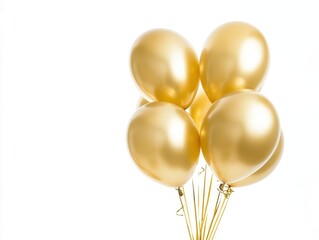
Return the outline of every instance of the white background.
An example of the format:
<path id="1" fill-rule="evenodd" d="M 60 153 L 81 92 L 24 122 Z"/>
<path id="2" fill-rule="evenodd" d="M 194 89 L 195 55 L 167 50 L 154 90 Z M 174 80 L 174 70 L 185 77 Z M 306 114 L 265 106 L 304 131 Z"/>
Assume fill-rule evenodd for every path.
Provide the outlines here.
<path id="1" fill-rule="evenodd" d="M 183 221 L 174 214 L 178 204 L 175 190 L 159 185 L 143 175 L 130 159 L 126 144 L 126 129 L 140 94 L 132 80 L 129 65 L 130 48 L 137 37 L 145 31 L 154 28 L 167 28 L 177 31 L 191 42 L 199 55 L 207 36 L 219 25 L 225 22 L 236 20 L 249 22 L 261 30 L 267 39 L 271 54 L 270 66 L 262 92 L 273 102 L 279 113 L 285 137 L 285 152 L 279 166 L 268 179 L 249 187 L 235 189 L 217 235 L 217 239 L 260 239 L 296 239 L 319 240 L 319 151 L 319 96 L 318 92 L 319 70 L 319 3 L 315 0 L 281 1 L 250 1 L 246 0 L 218 1 L 167 1 L 125 0 L 120 1 L 98 0 L 2 0 L 0 8 L 1 34 L 1 96 L 0 240 L 99 239 L 187 239 L 187 232 Z"/>

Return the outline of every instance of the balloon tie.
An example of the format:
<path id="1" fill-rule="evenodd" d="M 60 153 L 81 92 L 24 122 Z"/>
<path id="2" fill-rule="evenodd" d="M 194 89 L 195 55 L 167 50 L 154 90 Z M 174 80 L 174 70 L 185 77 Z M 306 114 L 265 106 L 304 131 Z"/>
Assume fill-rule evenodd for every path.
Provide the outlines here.
<path id="1" fill-rule="evenodd" d="M 219 192 L 223 194 L 224 194 L 224 196 L 228 199 L 232 193 L 233 191 L 233 189 L 228 184 L 222 183 L 221 183 L 218 189 Z"/>
<path id="2" fill-rule="evenodd" d="M 182 189 L 180 187 L 175 189 L 178 191 L 178 195 L 181 197 L 184 195 Z"/>
<path id="3" fill-rule="evenodd" d="M 210 201 L 212 192 L 213 174 L 208 179 L 207 174 L 207 166 L 201 167 L 197 173 L 199 178 L 196 180 L 192 179 L 190 184 L 191 190 L 191 197 L 186 194 L 184 187 L 180 187 L 176 188 L 179 198 L 181 206 L 176 212 L 176 216 L 184 216 L 190 240 L 210 240 L 214 239 L 215 234 L 219 225 L 223 215 L 229 199 L 233 191 L 232 187 L 225 183 L 219 183 L 217 190 L 218 195 L 214 205 L 216 206 L 211 206 Z M 191 204 L 189 206 L 186 199 L 190 197 L 189 199 Z M 212 214 L 211 218 L 207 215 Z M 194 212 L 190 213 L 190 210 Z"/>

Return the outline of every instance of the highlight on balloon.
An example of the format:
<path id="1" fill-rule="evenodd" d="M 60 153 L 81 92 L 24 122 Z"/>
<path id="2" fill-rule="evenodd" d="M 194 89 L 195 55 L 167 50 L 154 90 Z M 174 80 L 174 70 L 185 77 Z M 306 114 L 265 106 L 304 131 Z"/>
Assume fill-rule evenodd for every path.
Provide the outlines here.
<path id="1" fill-rule="evenodd" d="M 256 183 L 269 176 L 280 162 L 284 147 L 284 137 L 278 114 L 274 106 L 267 97 L 259 93 L 268 67 L 269 51 L 265 37 L 255 26 L 242 22 L 231 22 L 220 26 L 211 33 L 205 43 L 199 58 L 190 43 L 178 33 L 164 29 L 155 29 L 142 34 L 133 45 L 130 58 L 132 75 L 143 97 L 138 101 L 136 111 L 130 120 L 127 135 L 127 142 L 131 157 L 141 171 L 155 181 L 177 190 L 178 197 L 181 205 L 176 214 L 184 218 L 190 240 L 209 240 L 214 238 L 233 189 Z"/>

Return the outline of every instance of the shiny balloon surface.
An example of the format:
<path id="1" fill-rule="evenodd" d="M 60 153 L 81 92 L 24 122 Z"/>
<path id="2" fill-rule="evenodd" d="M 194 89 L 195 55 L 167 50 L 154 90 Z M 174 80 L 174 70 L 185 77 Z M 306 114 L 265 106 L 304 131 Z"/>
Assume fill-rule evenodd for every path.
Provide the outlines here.
<path id="1" fill-rule="evenodd" d="M 189 112 L 197 127 L 199 131 L 200 131 L 202 124 L 205 118 L 208 111 L 212 105 L 212 104 L 206 95 L 205 92 L 201 91 L 200 93 L 199 91 L 189 109 Z"/>
<path id="2" fill-rule="evenodd" d="M 249 176 L 237 182 L 231 184 L 232 187 L 240 187 L 249 185 L 253 184 L 262 180 L 271 174 L 277 166 L 282 156 L 284 148 L 284 138 L 282 133 L 278 144 L 275 151 L 272 155 L 270 159 L 259 169 L 255 172 Z"/>
<path id="3" fill-rule="evenodd" d="M 238 91 L 227 95 L 217 100 L 210 109 L 202 126 L 201 131 L 201 145 L 203 154 L 208 164 L 222 182 L 229 184 L 240 180 L 248 176 L 260 168 L 272 155 L 278 143 L 280 136 L 280 126 L 278 117 L 276 111 L 271 102 L 256 92 L 247 90 L 245 91 Z"/>
<path id="4" fill-rule="evenodd" d="M 200 76 L 203 88 L 212 102 L 216 99 L 230 92 L 243 89 L 259 90 L 262 85 L 262 81 L 267 69 L 269 56 L 267 43 L 264 37 L 258 29 L 249 24 L 241 22 L 232 22 L 223 25 L 216 29 L 209 37 L 206 42 L 200 58 Z"/>
<path id="5" fill-rule="evenodd" d="M 140 89 L 147 98 L 159 101 L 171 102 L 185 109 L 189 107 L 195 96 L 199 83 L 199 63 L 195 52 L 192 47 L 183 37 L 176 33 L 168 30 L 160 29 L 147 32 L 138 39 L 134 45 L 131 54 L 131 69 L 135 80 Z"/>
<path id="6" fill-rule="evenodd" d="M 188 114 L 183 109 L 176 105 L 170 103 L 160 102 L 154 102 L 145 105 L 137 110 L 130 122 L 128 130 L 128 144 L 131 155 L 138 167 L 146 174 L 156 180 L 168 186 L 177 187 L 183 186 L 191 177 L 197 164 L 200 150 L 199 134 L 197 128 Z"/>

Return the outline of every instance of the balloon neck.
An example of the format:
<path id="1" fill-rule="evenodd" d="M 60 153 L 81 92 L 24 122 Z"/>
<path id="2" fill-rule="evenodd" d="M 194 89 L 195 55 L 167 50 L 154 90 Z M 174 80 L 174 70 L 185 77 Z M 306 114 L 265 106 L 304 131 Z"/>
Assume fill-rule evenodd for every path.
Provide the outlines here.
<path id="1" fill-rule="evenodd" d="M 181 188 L 181 187 L 175 189 L 177 190 L 180 197 L 182 197 L 184 194 L 182 189 Z"/>
<path id="2" fill-rule="evenodd" d="M 219 192 L 223 194 L 225 194 L 223 195 L 227 198 L 229 198 L 231 194 L 233 191 L 233 189 L 229 185 L 225 183 L 221 183 L 218 189 Z"/>

